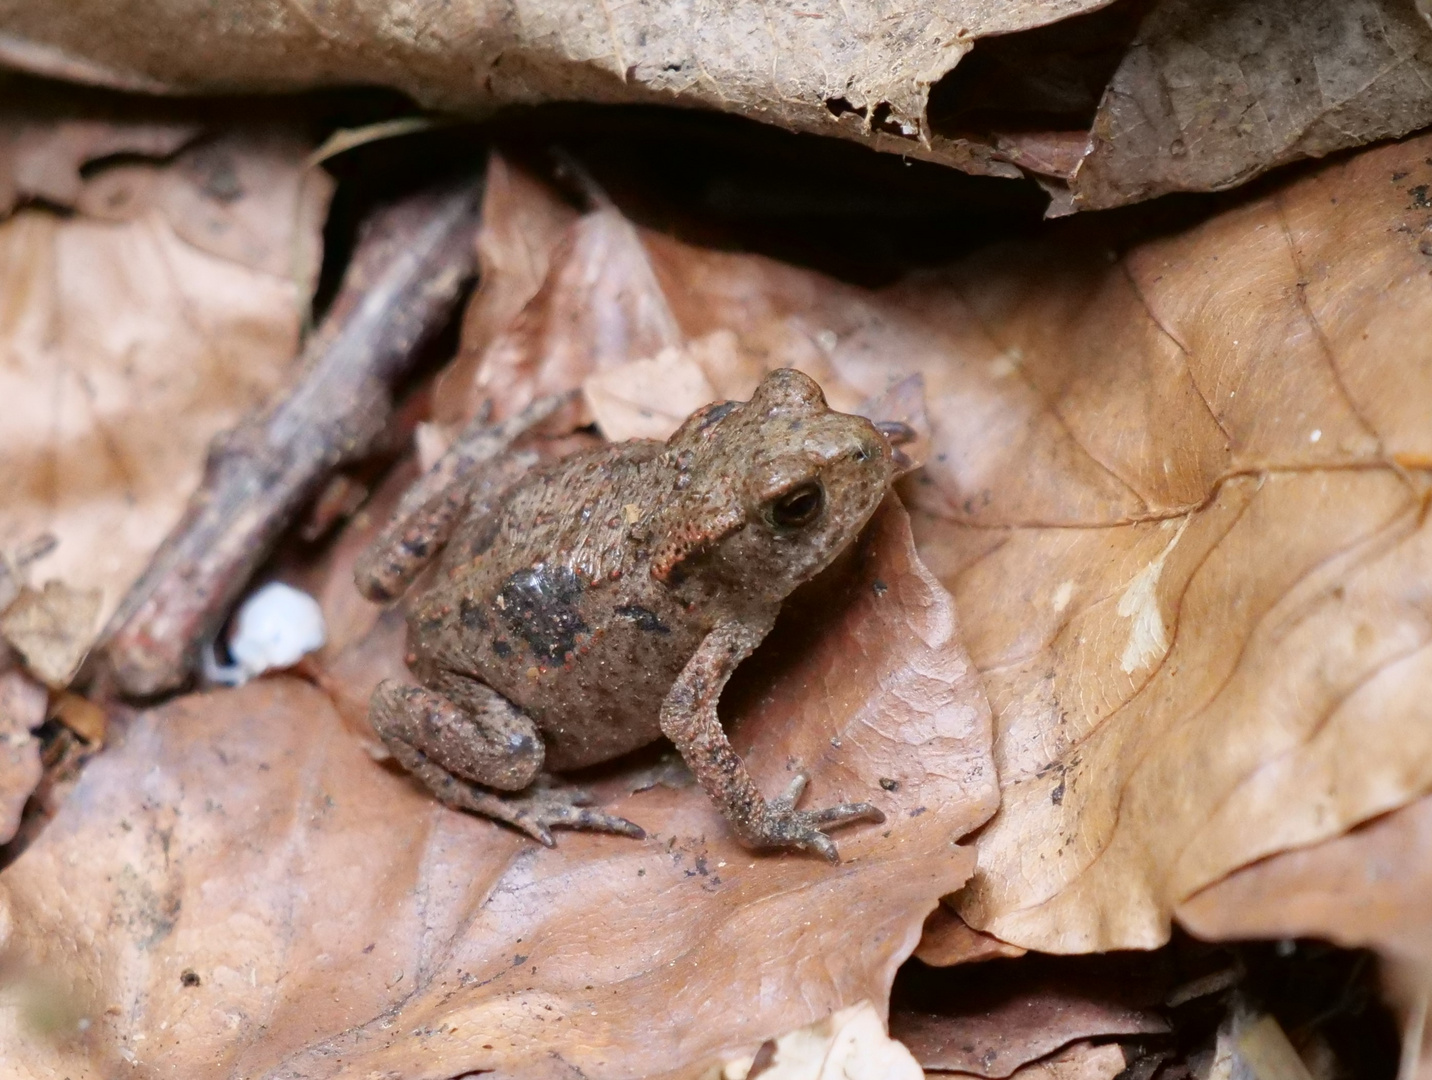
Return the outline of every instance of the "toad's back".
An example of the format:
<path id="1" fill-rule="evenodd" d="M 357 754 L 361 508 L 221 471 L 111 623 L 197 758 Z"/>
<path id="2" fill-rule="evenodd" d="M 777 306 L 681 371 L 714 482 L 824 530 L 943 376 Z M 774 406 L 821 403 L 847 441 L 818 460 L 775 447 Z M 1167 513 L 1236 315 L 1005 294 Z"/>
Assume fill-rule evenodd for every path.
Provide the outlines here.
<path id="1" fill-rule="evenodd" d="M 648 549 L 655 540 L 633 526 L 676 494 L 679 471 L 665 444 L 640 440 L 570 457 L 519 482 L 494 514 L 473 516 L 452 536 L 436 579 L 411 609 L 409 638 L 415 672 L 425 680 L 444 671 L 475 677 L 523 709 L 544 733 L 549 769 L 571 769 L 606 760 L 659 738 L 659 710 L 668 690 L 711 626 L 699 609 L 692 611 L 649 573 Z"/>

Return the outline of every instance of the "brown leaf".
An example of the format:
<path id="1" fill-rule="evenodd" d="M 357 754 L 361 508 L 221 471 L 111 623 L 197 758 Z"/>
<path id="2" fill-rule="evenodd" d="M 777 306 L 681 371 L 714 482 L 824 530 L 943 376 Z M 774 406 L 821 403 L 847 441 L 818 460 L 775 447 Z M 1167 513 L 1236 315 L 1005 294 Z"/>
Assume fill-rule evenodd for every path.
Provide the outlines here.
<path id="1" fill-rule="evenodd" d="M 29 672 L 55 690 L 63 689 L 73 679 L 88 651 L 95 629 L 102 596 L 98 589 L 76 590 L 57 580 L 48 580 L 41 591 L 26 586 L 0 617 L 0 636 L 21 655 Z"/>
<path id="2" fill-rule="evenodd" d="M 910 421 L 922 434 L 928 427 L 919 379 L 909 379 L 891 361 L 911 344 L 898 324 L 891 328 L 879 296 L 818 274 L 756 256 L 703 249 L 638 229 L 607 207 L 580 218 L 555 254 L 540 289 L 500 333 L 492 325 L 505 309 L 495 306 L 468 320 L 460 356 L 438 382 L 446 416 L 460 419 L 475 413 L 482 400 L 493 398 L 498 416 L 510 414 L 536 396 L 583 385 L 587 407 L 609 440 L 667 436 L 689 412 L 713 399 L 746 399 L 767 370 L 795 366 L 819 380 L 832 407 L 851 412 L 879 408 L 880 418 Z M 508 194 L 490 199 L 483 228 L 495 236 L 517 236 L 522 222 L 547 213 L 555 198 L 534 181 L 510 184 L 508 167 L 499 164 L 499 190 Z M 507 285 L 503 261 L 494 257 L 487 287 L 512 300 L 530 290 L 529 262 L 508 256 L 515 282 Z M 480 362 L 472 361 L 487 341 Z"/>
<path id="3" fill-rule="evenodd" d="M 923 1080 L 924 1073 L 905 1047 L 887 1037 L 881 1018 L 868 1001 L 837 1012 L 816 1023 L 767 1041 L 756 1053 L 728 1061 L 721 1072 L 722 1080 L 841 1080 Z"/>
<path id="4" fill-rule="evenodd" d="M 1149 997 L 1138 979 L 1108 968 L 1063 972 L 1038 964 L 1009 962 L 962 971 L 926 994 L 939 1013 L 896 1009 L 891 1014 L 891 1034 L 909 1046 L 924 1068 L 957 1072 L 988 1078 L 1019 1076 L 1021 1069 L 1081 1040 L 1121 1035 L 1166 1033 L 1169 1025 L 1141 999 Z"/>
<path id="5" fill-rule="evenodd" d="M 116 110 L 110 116 L 97 112 L 98 101 L 51 85 L 44 92 L 26 95 L 13 85 L 6 87 L 7 106 L 0 108 L 0 216 L 8 215 L 20 199 L 40 199 L 58 206 L 75 206 L 87 184 L 80 171 L 87 165 L 104 158 L 123 155 L 163 158 L 174 153 L 201 132 L 200 125 L 190 120 L 154 115 L 133 103 L 127 113 Z"/>
<path id="6" fill-rule="evenodd" d="M 44 722 L 47 697 L 45 688 L 18 670 L 0 671 L 0 845 L 9 842 L 18 829 L 25 803 L 40 781 L 42 770 L 39 741 L 30 734 Z"/>
<path id="7" fill-rule="evenodd" d="M 401 773 L 376 765 L 320 693 L 288 679 L 260 680 L 241 690 L 188 698 L 140 716 L 84 773 L 79 788 L 38 840 L 0 878 L 13 963 L 53 974 L 88 1027 L 54 1043 L 12 1026 L 0 1036 L 27 1068 L 119 1068 L 122 1061 L 187 1075 L 353 1075 L 375 1071 L 433 1078 L 498 1067 L 506 1076 L 536 1076 L 563 1063 L 593 1078 L 689 1074 L 699 1063 L 754 1053 L 762 1042 L 866 999 L 882 1012 L 896 967 L 908 955 L 937 896 L 964 881 L 972 859 L 955 841 L 989 815 L 996 792 L 988 755 L 988 712 L 959 645 L 953 606 L 915 557 L 902 510 L 892 502 L 876 519 L 849 563 L 843 587 L 804 598 L 735 688 L 733 737 L 766 791 L 783 786 L 792 759 L 812 769 L 814 801 L 859 793 L 884 806 L 888 826 L 844 834 L 839 869 L 810 858 L 754 855 L 739 846 L 699 788 L 658 786 L 629 795 L 621 773 L 597 782 L 619 812 L 645 825 L 647 841 L 567 832 L 550 851 L 494 824 L 444 809 Z M 68 947 L 80 935 L 94 947 Z"/>
<path id="8" fill-rule="evenodd" d="M 487 113 L 494 105 L 558 100 L 698 105 L 992 176 L 1042 178 L 1054 194 L 1054 212 L 1119 205 L 1170 191 L 1225 189 L 1280 164 L 1405 134 L 1432 122 L 1427 55 L 1432 33 L 1414 4 L 1400 0 L 1345 0 L 1330 12 L 1321 0 L 1169 0 L 1143 5 L 1109 5 L 1106 0 L 1021 0 L 995 4 L 956 0 L 935 7 L 808 4 L 801 8 L 735 3 L 694 21 L 682 5 L 611 8 L 594 20 L 580 3 L 529 4 L 515 20 L 499 5 L 423 14 L 423 34 L 372 1 L 314 13 L 260 0 L 240 0 L 218 24 L 179 0 L 168 0 L 136 21 L 101 0 L 79 0 L 58 13 L 42 0 L 5 0 L 0 5 L 0 57 L 11 67 L 53 77 L 147 92 L 266 92 L 353 83 L 390 86 L 445 112 Z"/>
<path id="9" fill-rule="evenodd" d="M 562 100 L 702 105 L 797 129 L 851 138 L 888 150 L 972 165 L 986 171 L 1001 166 L 979 148 L 949 139 L 933 142 L 925 113 L 930 87 L 957 64 L 976 39 L 1036 26 L 1102 6 L 1105 0 L 1031 0 L 995 5 L 959 1 L 929 9 L 914 4 L 885 7 L 815 3 L 799 9 L 740 3 L 693 18 L 684 6 L 611 7 L 595 20 L 583 4 L 551 3 L 528 6 L 517 20 L 498 5 L 421 12 L 422 34 L 412 34 L 408 10 L 358 4 L 317 13 L 249 0 L 234 3 L 220 23 L 204 18 L 183 3 L 168 0 L 139 20 L 120 18 L 101 0 L 78 0 L 60 12 L 35 0 L 7 0 L 0 4 L 0 58 L 13 68 L 114 86 L 187 92 L 292 89 L 340 84 L 389 85 L 428 105 L 454 110 L 486 110 L 494 104 Z"/>
<path id="10" fill-rule="evenodd" d="M 1111 207 L 1174 191 L 1209 191 L 1235 186 L 1276 165 L 1415 131 L 1432 120 L 1432 28 L 1411 5 L 1395 0 L 1343 0 L 1331 9 L 1319 0 L 1162 0 L 1147 16 L 1107 88 L 1090 133 L 1088 153 L 1070 175 L 1074 209 Z"/>
<path id="11" fill-rule="evenodd" d="M 1197 936 L 1211 940 L 1307 937 L 1329 940 L 1347 947 L 1374 948 L 1382 956 L 1384 981 L 1412 1039 L 1420 1029 L 1423 1039 L 1404 1048 L 1420 1066 L 1419 1077 L 1432 1076 L 1432 1036 L 1425 1024 L 1428 998 L 1432 990 L 1432 912 L 1426 899 L 1432 894 L 1432 797 L 1425 797 L 1334 839 L 1272 857 L 1238 871 L 1178 905 L 1177 920 Z"/>
<path id="12" fill-rule="evenodd" d="M 537 294 L 546 279 L 554 257 L 578 214 L 544 185 L 494 152 L 488 156 L 481 226 L 476 242 L 480 271 L 479 284 L 464 312 L 459 353 L 438 379 L 433 392 L 433 418 L 437 422 L 458 427 L 476 414 L 486 397 L 481 385 L 473 385 L 486 350 Z"/>
<path id="13" fill-rule="evenodd" d="M 1001 958 L 1016 958 L 1026 954 L 1027 950 L 1006 943 L 973 929 L 948 907 L 941 903 L 928 917 L 923 928 L 920 943 L 913 955 L 923 963 L 934 968 Z"/>
<path id="14" fill-rule="evenodd" d="M 1085 1041 L 1072 1044 L 1049 1057 L 1025 1066 L 1014 1073 L 1011 1080 L 1111 1080 L 1124 1071 L 1127 1065 L 1125 1053 L 1117 1043 L 1094 1044 Z"/>
<path id="15" fill-rule="evenodd" d="M 179 514 L 199 476 L 208 442 L 281 384 L 296 352 L 303 310 L 317 267 L 317 242 L 328 191 L 322 182 L 303 178 L 304 143 L 281 131 L 223 136 L 163 166 L 136 165 L 103 171 L 88 183 L 99 186 L 138 171 L 149 177 L 149 209 L 117 222 L 26 209 L 0 225 L 0 277 L 5 303 L 0 319 L 0 347 L 8 358 L 0 379 L 7 420 L 0 424 L 0 489 L 7 493 L 6 513 L 0 523 L 0 549 L 8 549 L 46 529 L 61 540 L 45 571 L 78 590 L 102 590 L 101 620 L 107 617 Z"/>
<path id="16" fill-rule="evenodd" d="M 910 283 L 892 295 L 931 325 L 924 354 L 945 357 L 943 387 L 961 386 L 968 409 L 937 427 L 928 482 L 913 486 L 922 551 L 957 599 L 971 651 L 995 706 L 1002 809 L 978 840 L 981 869 L 956 906 L 969 924 L 1020 946 L 1058 952 L 1153 947 L 1166 939 L 1173 905 L 1239 866 L 1288 847 L 1317 841 L 1417 796 L 1432 786 L 1432 729 L 1420 720 L 1432 630 L 1432 606 L 1423 584 L 1432 568 L 1432 531 L 1426 522 L 1427 402 L 1432 395 L 1432 301 L 1416 185 L 1432 181 L 1427 138 L 1369 152 L 1262 196 L 1190 230 L 1108 257 L 1089 233 L 974 258 L 947 276 Z M 926 369 L 935 415 L 942 388 L 935 364 Z"/>

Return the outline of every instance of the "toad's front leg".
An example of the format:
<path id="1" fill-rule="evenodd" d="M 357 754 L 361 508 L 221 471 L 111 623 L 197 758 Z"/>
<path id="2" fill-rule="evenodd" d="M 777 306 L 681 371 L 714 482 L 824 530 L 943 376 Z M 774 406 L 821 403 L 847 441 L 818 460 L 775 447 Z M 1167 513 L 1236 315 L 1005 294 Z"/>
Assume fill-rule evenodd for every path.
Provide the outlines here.
<path id="1" fill-rule="evenodd" d="M 799 773 L 783 795 L 767 801 L 758 790 L 745 765 L 730 744 L 718 718 L 717 703 L 724 686 L 737 665 L 754 650 L 770 629 L 770 623 L 751 625 L 733 622 L 719 625 L 704 640 L 670 690 L 661 710 L 661 730 L 675 745 L 709 797 L 749 848 L 797 848 L 818 853 L 831 862 L 839 862 L 836 846 L 824 830 L 855 821 L 883 822 L 884 814 L 870 803 L 847 803 L 817 811 L 795 810 L 808 778 Z"/>
<path id="2" fill-rule="evenodd" d="M 447 805 L 508 823 L 548 846 L 553 846 L 552 827 L 614 832 L 642 839 L 644 832 L 632 822 L 592 807 L 584 791 L 551 782 L 541 771 L 546 750 L 532 720 L 501 695 L 476 680 L 448 674 L 438 678 L 434 689 L 384 679 L 374 691 L 370 704 L 370 723 L 400 764 Z"/>

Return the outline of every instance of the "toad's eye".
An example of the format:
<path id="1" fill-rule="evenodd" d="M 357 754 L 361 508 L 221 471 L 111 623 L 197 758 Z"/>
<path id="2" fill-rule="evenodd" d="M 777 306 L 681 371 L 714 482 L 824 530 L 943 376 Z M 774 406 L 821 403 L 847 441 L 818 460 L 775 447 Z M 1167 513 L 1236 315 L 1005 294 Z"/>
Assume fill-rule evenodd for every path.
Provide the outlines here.
<path id="1" fill-rule="evenodd" d="M 823 504 L 823 491 L 819 483 L 811 482 L 799 486 L 783 494 L 772 503 L 771 512 L 772 520 L 777 526 L 785 528 L 797 528 L 807 525 L 819 515 Z"/>

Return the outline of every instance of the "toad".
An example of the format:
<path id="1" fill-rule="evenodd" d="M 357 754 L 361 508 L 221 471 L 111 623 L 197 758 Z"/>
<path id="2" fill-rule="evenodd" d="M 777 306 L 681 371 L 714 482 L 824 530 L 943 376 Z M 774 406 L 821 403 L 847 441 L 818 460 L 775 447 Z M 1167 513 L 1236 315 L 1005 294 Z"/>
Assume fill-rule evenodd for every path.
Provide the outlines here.
<path id="1" fill-rule="evenodd" d="M 442 559 L 408 609 L 408 665 L 417 682 L 384 681 L 372 693 L 369 720 L 398 762 L 449 805 L 508 823 L 551 847 L 551 827 L 583 828 L 643 837 L 640 826 L 599 809 L 549 775 L 610 760 L 666 736 L 742 842 L 750 848 L 795 848 L 839 861 L 829 830 L 854 821 L 883 822 L 883 813 L 866 801 L 808 810 L 797 808 L 808 777 L 799 771 L 785 792 L 767 799 L 730 743 L 718 718 L 717 702 L 732 672 L 769 633 L 787 596 L 826 567 L 856 537 L 908 460 L 898 448 L 910 429 L 830 410 L 817 383 L 794 369 L 770 372 L 748 402 L 713 402 L 691 415 L 667 441 L 635 440 L 577 454 L 519 475 L 505 486 L 463 476 L 393 525 L 360 562 L 356 582 L 368 599 L 391 600 L 441 551 Z"/>

